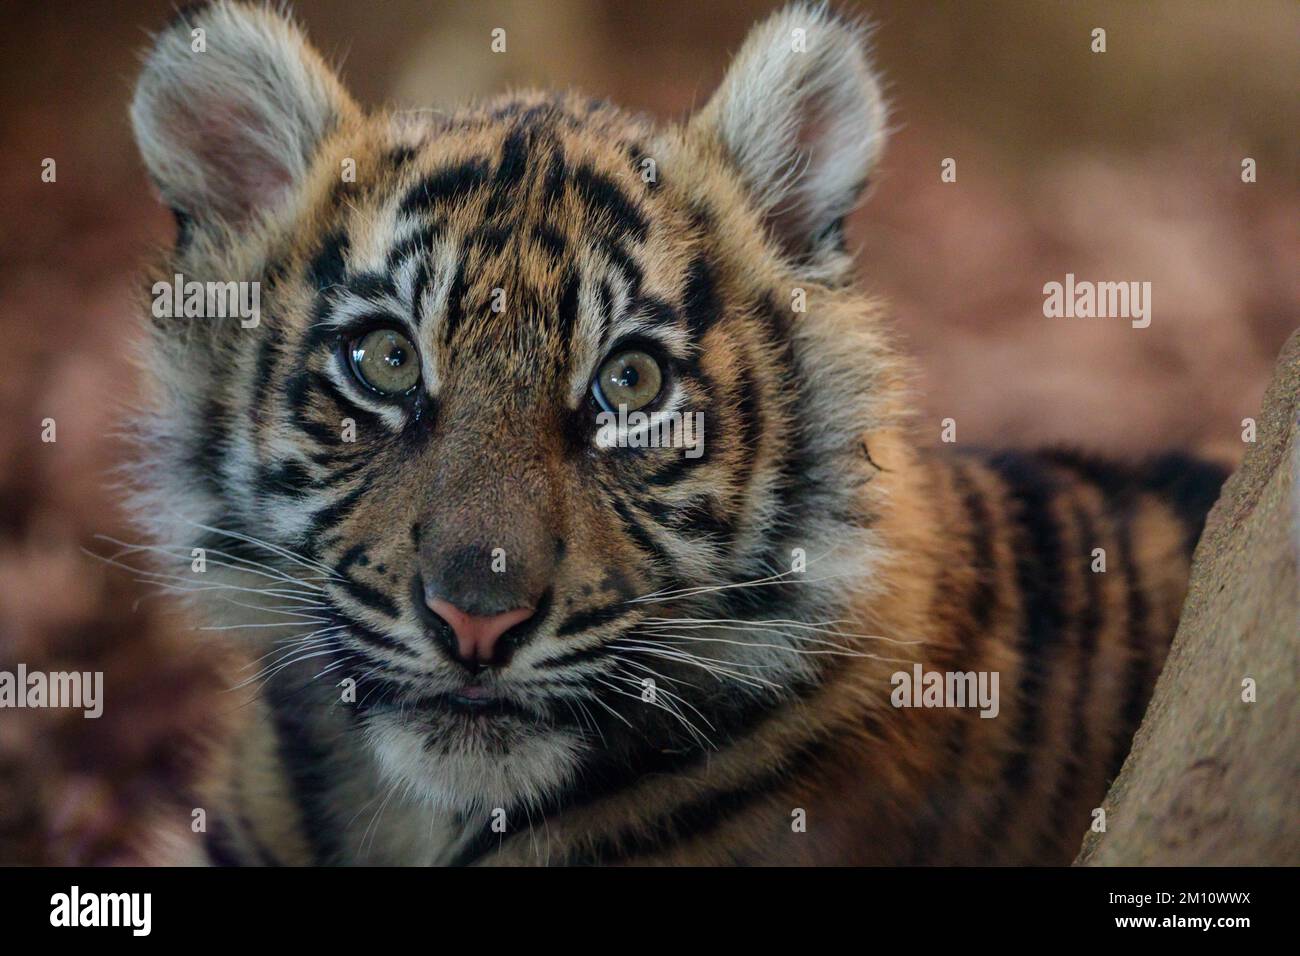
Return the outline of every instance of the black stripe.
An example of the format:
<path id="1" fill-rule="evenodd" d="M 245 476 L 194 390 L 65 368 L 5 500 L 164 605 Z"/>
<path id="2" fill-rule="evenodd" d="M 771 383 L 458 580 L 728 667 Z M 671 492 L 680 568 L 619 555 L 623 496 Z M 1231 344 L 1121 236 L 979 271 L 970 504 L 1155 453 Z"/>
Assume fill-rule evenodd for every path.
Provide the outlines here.
<path id="1" fill-rule="evenodd" d="M 272 712 L 277 741 L 277 753 L 289 779 L 295 804 L 299 811 L 302 834 L 309 848 L 311 863 L 319 865 L 337 860 L 339 849 L 329 817 L 330 798 L 327 771 L 329 756 L 328 749 L 313 738 L 308 722 L 299 710 L 302 705 L 295 690 L 287 686 L 286 680 L 272 680 L 267 682 L 264 693 Z"/>
<path id="2" fill-rule="evenodd" d="M 318 510 L 311 518 L 306 535 L 307 539 L 314 539 L 345 520 L 369 491 L 373 480 L 372 476 L 364 476 L 357 487 L 338 500 Z"/>
<path id="3" fill-rule="evenodd" d="M 354 420 L 358 436 L 379 436 L 388 432 L 387 426 L 379 416 L 356 404 L 326 376 L 313 369 L 295 376 L 288 384 L 285 395 L 290 409 L 292 423 L 300 431 L 322 446 L 337 447 L 342 441 L 342 433 L 337 428 L 337 422 L 327 424 L 308 417 L 308 399 L 313 391 L 335 404 L 335 412 L 341 419 L 350 417 Z M 334 482 L 327 479 L 319 483 L 323 487 Z M 313 455 L 313 460 L 320 460 L 320 455 Z"/>
<path id="4" fill-rule="evenodd" d="M 411 302 L 411 317 L 417 328 L 422 325 L 424 319 L 423 308 L 423 297 L 428 284 L 430 268 L 428 262 L 421 262 L 418 266 L 412 283 Z"/>
<path id="5" fill-rule="evenodd" d="M 720 316 L 720 304 L 713 270 L 706 258 L 698 257 L 691 264 L 688 271 L 683 297 L 683 309 L 691 335 L 698 341 L 711 329 Z"/>
<path id="6" fill-rule="evenodd" d="M 254 480 L 254 494 L 259 497 L 284 497 L 301 498 L 314 483 L 312 477 L 302 462 L 294 460 L 286 461 L 259 466 Z"/>
<path id="7" fill-rule="evenodd" d="M 349 457 L 327 453 L 311 455 L 313 461 L 330 469 L 326 475 L 315 482 L 316 486 L 323 489 L 335 486 L 346 481 L 371 464 L 370 456 L 366 452 Z"/>
<path id="8" fill-rule="evenodd" d="M 771 431 L 784 439 L 775 483 L 776 519 L 769 525 L 768 540 L 777 541 L 803 537 L 810 516 L 835 500 L 839 490 L 826 488 L 818 476 L 824 473 L 812 450 L 814 418 L 809 412 L 809 382 L 815 380 L 815 374 L 802 368 L 793 347 L 793 340 L 789 332 L 789 317 L 772 296 L 766 296 L 758 305 L 757 310 L 765 331 L 770 356 L 780 364 L 775 389 L 781 394 L 793 397 L 792 408 L 783 418 L 782 427 Z"/>
<path id="9" fill-rule="evenodd" d="M 396 674 L 418 681 L 427 680 L 428 672 L 422 669 L 412 669 L 383 658 L 367 647 L 353 645 L 334 649 L 329 661 L 347 661 L 347 669 L 335 673 L 339 681 L 346 677 L 351 677 L 359 688 L 367 677 L 376 673 Z M 419 657 L 393 641 L 391 649 L 420 663 Z M 364 698 L 358 700 L 356 705 L 350 712 L 354 717 L 364 713 Z M 385 636 L 374 631 L 368 631 L 369 635 L 388 640 Z M 386 678 L 376 678 L 373 684 L 377 684 Z"/>
<path id="10" fill-rule="evenodd" d="M 308 399 L 310 395 L 310 387 L 311 381 L 309 371 L 304 370 L 297 373 L 284 384 L 284 397 L 287 408 L 294 414 L 300 413 L 306 408 Z"/>
<path id="11" fill-rule="evenodd" d="M 1132 541 L 1132 525 L 1138 506 L 1136 499 L 1130 498 L 1123 502 L 1118 518 L 1118 534 L 1117 553 L 1119 569 L 1123 572 L 1126 588 L 1127 642 L 1130 659 L 1123 699 L 1122 723 L 1116 737 L 1110 767 L 1112 776 L 1118 772 L 1131 746 L 1132 739 L 1141 721 L 1151 686 L 1151 653 L 1148 644 L 1148 621 L 1149 609 Z"/>
<path id="12" fill-rule="evenodd" d="M 742 368 L 739 379 L 739 400 L 736 406 L 740 427 L 739 432 L 744 459 L 743 472 L 737 476 L 739 487 L 747 489 L 755 461 L 761 449 L 765 422 L 764 411 L 759 388 L 752 369 L 745 355 L 746 363 Z"/>
<path id="13" fill-rule="evenodd" d="M 544 200 L 548 203 L 554 203 L 562 197 L 568 177 L 563 151 L 557 146 L 551 156 L 544 183 Z"/>
<path id="14" fill-rule="evenodd" d="M 598 288 L 598 306 L 600 313 L 599 350 L 603 352 L 607 346 L 611 323 L 614 317 L 613 313 L 614 307 L 612 290 L 608 277 L 603 277 L 600 282 Z"/>
<path id="15" fill-rule="evenodd" d="M 1069 450 L 1055 450 L 1049 453 L 1051 460 L 1074 471 L 1099 488 L 1116 523 L 1116 560 L 1108 566 L 1108 573 L 1120 573 L 1125 577 L 1126 643 L 1130 660 L 1121 702 L 1120 724 L 1112 741 L 1112 751 L 1107 762 L 1108 778 L 1113 778 L 1118 772 L 1130 748 L 1133 735 L 1141 721 L 1152 683 L 1149 637 L 1149 609 L 1132 543 L 1132 523 L 1140 506 L 1140 492 L 1145 489 L 1159 493 L 1167 489 L 1171 481 L 1169 459 L 1160 460 L 1138 472 L 1109 463 L 1095 457 Z M 1208 506 L 1209 492 L 1203 489 L 1198 497 L 1203 506 Z"/>
<path id="16" fill-rule="evenodd" d="M 308 382 L 320 394 L 334 403 L 336 407 L 344 413 L 344 417 L 352 417 L 356 423 L 358 435 L 373 436 L 387 432 L 387 426 L 379 416 L 357 403 L 337 386 L 333 380 L 323 373 L 312 370 L 306 376 Z"/>
<path id="17" fill-rule="evenodd" d="M 624 526 L 625 530 L 641 550 L 651 555 L 665 567 L 671 566 L 672 562 L 668 554 L 664 550 L 644 528 L 628 506 L 616 495 L 612 495 L 611 501 Z"/>
<path id="18" fill-rule="evenodd" d="M 391 618 L 399 618 L 400 610 L 392 598 L 373 587 L 358 581 L 354 578 L 348 577 L 339 584 L 347 594 L 359 603 L 372 610 L 377 611 Z"/>
<path id="19" fill-rule="evenodd" d="M 210 395 L 203 400 L 202 411 L 198 421 L 194 423 L 194 436 L 186 456 L 186 464 L 197 474 L 205 489 L 215 497 L 224 498 L 227 490 L 224 474 L 224 462 L 229 450 L 229 425 L 225 406 L 216 395 Z"/>
<path id="20" fill-rule="evenodd" d="M 391 274 L 384 272 L 367 272 L 349 278 L 346 283 L 348 289 L 354 294 L 362 298 L 373 300 L 385 296 L 397 298 L 398 294 Z"/>
<path id="21" fill-rule="evenodd" d="M 559 624 L 556 630 L 556 637 L 565 637 L 607 624 L 632 614 L 635 609 L 624 603 L 617 603 L 608 606 L 586 610 L 574 613 Z"/>
<path id="22" fill-rule="evenodd" d="M 425 177 L 409 190 L 401 204 L 401 213 L 408 214 L 427 213 L 439 205 L 461 194 L 472 191 L 484 185 L 487 180 L 487 163 L 482 159 L 473 159 L 435 172 Z"/>
<path id="23" fill-rule="evenodd" d="M 558 656 L 540 661 L 539 666 L 549 669 L 557 669 L 591 661 L 602 658 L 609 654 L 611 649 L 604 642 L 593 646 L 574 650 Z"/>
<path id="24" fill-rule="evenodd" d="M 685 747 L 668 749 L 648 748 L 629 759 L 603 751 L 599 760 L 588 765 L 571 790 L 549 797 L 543 813 L 546 820 L 610 797 L 618 799 L 619 792 L 651 776 L 681 773 L 698 766 L 705 758 L 715 756 L 717 750 Z M 668 847 L 670 835 L 663 830 L 672 826 L 680 840 L 704 835 L 725 819 L 736 814 L 804 770 L 828 749 L 821 741 L 815 741 L 794 751 L 781 768 L 755 778 L 742 786 L 724 790 L 686 804 L 659 820 L 654 835 L 629 848 L 642 853 Z M 710 712 L 716 741 L 732 743 L 753 735 L 774 712 L 782 707 L 781 699 L 770 695 L 749 696 L 729 710 Z M 458 856 L 454 865 L 470 865 L 495 850 L 501 842 L 501 835 L 483 829 Z M 565 861 L 577 865 L 614 861 L 619 856 L 618 841 L 612 837 L 598 843 L 595 850 Z M 789 689 L 795 696 L 806 692 L 810 685 L 799 680 Z"/>
<path id="25" fill-rule="evenodd" d="M 394 168 L 399 169 L 403 167 L 413 158 L 418 154 L 418 150 L 410 146 L 399 146 L 389 151 L 387 155 L 389 162 Z"/>
<path id="26" fill-rule="evenodd" d="M 989 462 L 1006 484 L 1014 522 L 1017 527 L 1016 566 L 1017 587 L 1023 599 L 1022 627 L 1018 650 L 1020 677 L 1014 751 L 1003 768 L 1003 790 L 996 810 L 989 820 L 989 828 L 1006 827 L 1011 820 L 1010 807 L 1027 785 L 1034 753 L 1042 733 L 1041 717 L 1047 685 L 1048 656 L 1066 631 L 1066 614 L 1060 599 L 1065 585 L 1059 530 L 1052 514 L 1052 501 L 1058 491 L 1048 468 L 1025 455 L 1004 452 Z"/>
<path id="27" fill-rule="evenodd" d="M 994 525 L 988 502 L 963 462 L 953 461 L 951 474 L 966 517 L 966 540 L 971 562 L 972 585 L 964 597 L 967 614 L 960 617 L 957 624 L 956 644 L 959 650 L 957 669 L 974 671 L 981 662 L 982 649 L 992 623 L 997 597 L 997 571 L 994 547 Z M 950 802 L 961 800 L 961 773 L 966 768 L 965 755 L 972 722 L 984 719 L 972 708 L 968 713 L 957 715 L 946 740 L 946 760 L 954 773 L 939 787 L 913 833 L 910 865 L 925 865 L 931 863 L 940 847 L 948 820 Z M 950 575 L 943 573 L 938 593 L 945 596 L 950 593 L 953 586 Z"/>
<path id="28" fill-rule="evenodd" d="M 973 651 L 977 649 L 992 622 L 997 596 L 997 571 L 994 541 L 993 519 L 987 502 L 980 489 L 967 473 L 966 466 L 959 463 L 955 467 L 953 473 L 970 526 L 968 536 L 974 564 L 974 586 L 968 598 L 968 606 L 973 626 L 970 636 L 974 645 L 969 645 Z M 976 655 L 971 654 L 969 659 L 974 660 Z"/>
<path id="29" fill-rule="evenodd" d="M 638 297 L 644 281 L 643 271 L 635 260 L 618 240 L 606 237 L 599 239 L 598 245 L 600 249 L 608 258 L 613 266 L 623 274 L 628 284 L 629 293 L 632 298 Z"/>
<path id="30" fill-rule="evenodd" d="M 233 842 L 228 830 L 219 819 L 214 819 L 209 822 L 209 828 L 203 838 L 203 848 L 209 864 L 218 867 L 241 867 L 244 863 L 233 846 Z"/>
<path id="31" fill-rule="evenodd" d="M 548 225 L 540 224 L 533 228 L 533 236 L 544 252 L 551 258 L 558 261 L 563 259 L 567 251 L 567 242 L 558 230 Z"/>
<path id="32" fill-rule="evenodd" d="M 443 331 L 443 339 L 445 343 L 449 343 L 463 320 L 465 313 L 463 300 L 467 292 L 467 285 L 465 276 L 466 264 L 463 258 L 459 263 L 447 297 L 445 325 Z"/>
<path id="33" fill-rule="evenodd" d="M 268 409 L 268 398 L 271 382 L 275 369 L 275 361 L 282 346 L 284 337 L 281 324 L 267 315 L 263 321 L 264 331 L 257 345 L 257 355 L 251 400 L 249 406 L 249 417 L 256 424 L 265 420 Z"/>
<path id="34" fill-rule="evenodd" d="M 643 162 L 649 157 L 641 144 L 637 143 L 624 144 L 635 176 L 642 182 L 647 190 L 654 191 L 659 188 L 662 172 L 655 161 L 654 172 L 655 178 L 647 181 L 644 176 Z"/>
<path id="35" fill-rule="evenodd" d="M 334 294 L 327 293 L 318 298 L 312 308 L 312 324 L 303 330 L 303 335 L 298 344 L 298 368 L 307 368 L 307 360 L 321 347 L 338 341 L 342 336 L 342 332 L 330 320 L 333 315 L 335 301 Z"/>
<path id="36" fill-rule="evenodd" d="M 341 230 L 329 233 L 309 266 L 309 278 L 314 287 L 320 290 L 344 283 L 347 274 L 345 256 L 350 246 L 349 236 Z"/>
<path id="37" fill-rule="evenodd" d="M 1079 793 L 1080 775 L 1090 739 L 1087 716 L 1087 705 L 1092 692 L 1094 659 L 1103 622 L 1101 589 L 1098 574 L 1092 570 L 1092 549 L 1098 546 L 1096 528 L 1085 506 L 1076 501 L 1072 510 L 1073 521 L 1078 531 L 1080 544 L 1075 573 L 1081 576 L 1083 605 L 1075 621 L 1078 650 L 1074 694 L 1070 707 L 1073 730 L 1064 765 L 1050 804 L 1063 809 Z M 1059 832 L 1045 835 L 1048 840 L 1059 838 Z"/>
<path id="38" fill-rule="evenodd" d="M 717 753 L 717 749 L 686 740 L 679 746 L 666 748 L 638 736 L 619 748 L 605 748 L 591 755 L 575 781 L 568 789 L 551 795 L 543 809 L 547 818 L 614 796 L 648 776 L 676 774 L 693 770 Z M 758 732 L 770 717 L 788 706 L 786 696 L 746 692 L 738 689 L 714 688 L 707 700 L 696 701 L 697 706 L 707 710 L 712 727 L 710 734 L 717 746 L 727 746 Z M 793 699 L 806 695 L 816 683 L 815 679 L 796 678 L 786 689 Z M 616 719 L 597 711 L 596 719 L 604 722 L 606 738 L 614 739 L 624 726 Z M 576 653 L 597 658 L 601 653 L 625 650 L 616 640 L 598 648 Z M 616 707 L 623 699 L 621 695 L 607 701 L 608 706 Z M 670 582 L 674 587 L 684 582 Z"/>
<path id="39" fill-rule="evenodd" d="M 613 179 L 595 171 L 590 165 L 582 164 L 573 174 L 572 184 L 589 208 L 608 220 L 620 234 L 629 234 L 638 241 L 643 241 L 648 231 L 648 222 L 637 205 L 619 186 Z"/>
<path id="40" fill-rule="evenodd" d="M 1190 560 L 1202 532 L 1207 515 L 1219 496 L 1227 471 L 1218 465 L 1178 454 L 1170 454 L 1155 459 L 1145 469 L 1144 486 L 1159 496 L 1172 508 L 1184 530 L 1183 549 Z"/>
<path id="41" fill-rule="evenodd" d="M 697 496 L 685 502 L 677 504 L 664 503 L 654 499 L 639 500 L 637 504 L 658 522 L 689 537 L 710 539 L 721 545 L 731 545 L 736 530 L 734 520 L 715 506 L 712 497 Z"/>
<path id="42" fill-rule="evenodd" d="M 442 236 L 445 224 L 441 221 L 433 223 L 427 223 L 398 242 L 390 249 L 386 257 L 386 268 L 390 271 L 397 269 L 404 261 L 413 255 L 419 254 L 423 255 L 428 253 L 435 242 Z"/>
<path id="43" fill-rule="evenodd" d="M 207 521 L 209 525 L 223 530 L 218 532 L 204 531 L 197 538 L 195 546 L 214 551 L 221 551 L 228 555 L 245 559 L 257 563 L 265 562 L 267 553 L 261 545 L 232 536 L 236 534 L 252 537 L 251 531 L 245 522 L 232 511 L 223 511 Z"/>
<path id="44" fill-rule="evenodd" d="M 266 867 L 275 866 L 283 866 L 284 864 L 270 847 L 265 844 L 259 835 L 253 823 L 241 809 L 239 816 L 240 832 L 251 848 L 254 865 Z"/>
<path id="45" fill-rule="evenodd" d="M 577 269 L 570 271 L 564 282 L 556 313 L 559 325 L 558 333 L 567 347 L 572 336 L 578 317 L 581 282 Z"/>
<path id="46" fill-rule="evenodd" d="M 675 326 L 678 321 L 677 311 L 668 303 L 658 298 L 646 296 L 639 298 L 630 311 L 637 313 L 644 317 L 645 322 L 656 327 L 661 327 Z"/>
<path id="47" fill-rule="evenodd" d="M 521 182 L 527 171 L 530 142 L 530 133 L 526 124 L 520 123 L 508 134 L 502 144 L 500 158 L 493 181 L 493 188 L 499 190 L 509 190 Z"/>
<path id="48" fill-rule="evenodd" d="M 341 440 L 341 434 L 332 427 L 306 418 L 302 415 L 296 415 L 294 423 L 298 430 L 320 445 L 331 447 L 337 446 Z"/>
<path id="49" fill-rule="evenodd" d="M 485 223 L 473 230 L 467 238 L 466 249 L 482 249 L 487 256 L 501 255 L 514 233 L 513 226 L 507 226 L 490 223 Z"/>
<path id="50" fill-rule="evenodd" d="M 791 780 L 806 772 L 831 749 L 825 739 L 815 739 L 792 752 L 778 769 L 757 775 L 742 785 L 714 792 L 681 805 L 644 828 L 624 828 L 622 832 L 598 838 L 568 861 L 576 865 L 596 865 L 631 861 L 638 857 L 661 853 L 673 847 L 705 836 L 726 822 L 734 819 Z"/>
<path id="51" fill-rule="evenodd" d="M 364 624 L 338 608 L 334 608 L 329 612 L 334 622 L 346 626 L 349 634 L 365 642 L 403 656 L 418 659 L 419 655 L 397 640 Z M 384 667 L 396 667 L 390 663 L 384 661 Z M 360 648 L 354 652 L 360 653 Z"/>
<path id="52" fill-rule="evenodd" d="M 351 568 L 358 565 L 367 567 L 369 563 L 368 552 L 368 545 L 363 542 L 355 544 L 344 553 L 335 564 L 335 573 L 341 576 L 347 576 L 350 572 Z"/>
<path id="53" fill-rule="evenodd" d="M 684 454 L 672 456 L 664 465 L 648 475 L 644 479 L 647 484 L 659 487 L 670 487 L 676 484 L 688 476 L 696 465 L 703 463 L 706 459 L 705 454 L 695 459 L 686 458 Z"/>
<path id="54" fill-rule="evenodd" d="M 177 253 L 185 251 L 192 240 L 195 224 L 193 217 L 179 208 L 171 207 L 170 211 L 172 213 L 177 231 L 175 244 Z M 160 325 L 164 324 L 157 317 L 153 317 L 155 324 Z"/>

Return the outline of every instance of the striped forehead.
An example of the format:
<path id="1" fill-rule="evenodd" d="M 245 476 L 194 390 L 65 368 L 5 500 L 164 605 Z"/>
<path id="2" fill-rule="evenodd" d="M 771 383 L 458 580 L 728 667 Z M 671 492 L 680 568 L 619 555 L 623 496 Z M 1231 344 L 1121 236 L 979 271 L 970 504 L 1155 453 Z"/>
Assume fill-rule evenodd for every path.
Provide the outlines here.
<path id="1" fill-rule="evenodd" d="M 341 328 L 376 313 L 408 326 L 424 347 L 426 381 L 436 390 L 440 364 L 445 370 L 464 352 L 498 357 L 526 352 L 530 359 L 569 369 L 566 387 L 571 403 L 578 401 L 606 346 L 636 333 L 661 336 L 673 352 L 688 348 L 681 331 L 663 323 L 657 298 L 648 295 L 644 248 L 653 231 L 652 204 L 625 145 L 601 142 L 569 115 L 536 108 L 463 138 L 431 136 L 424 147 L 406 146 L 393 154 L 401 172 L 382 189 L 367 192 L 367 201 L 343 204 L 347 225 L 328 241 L 312 270 L 334 304 L 328 323 Z"/>

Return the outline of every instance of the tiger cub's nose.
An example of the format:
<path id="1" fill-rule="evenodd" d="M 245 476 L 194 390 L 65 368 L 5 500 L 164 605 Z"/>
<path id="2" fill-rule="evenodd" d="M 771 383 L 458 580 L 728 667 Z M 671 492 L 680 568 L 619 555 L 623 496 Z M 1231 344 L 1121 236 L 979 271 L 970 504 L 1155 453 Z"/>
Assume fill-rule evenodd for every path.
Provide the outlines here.
<path id="1" fill-rule="evenodd" d="M 453 654 L 466 666 L 472 670 L 491 665 L 497 658 L 497 646 L 500 638 L 513 627 L 531 618 L 535 612 L 534 608 L 524 607 L 488 615 L 475 615 L 462 610 L 448 601 L 430 594 L 426 591 L 425 599 L 428 608 L 449 626 L 454 636 Z"/>

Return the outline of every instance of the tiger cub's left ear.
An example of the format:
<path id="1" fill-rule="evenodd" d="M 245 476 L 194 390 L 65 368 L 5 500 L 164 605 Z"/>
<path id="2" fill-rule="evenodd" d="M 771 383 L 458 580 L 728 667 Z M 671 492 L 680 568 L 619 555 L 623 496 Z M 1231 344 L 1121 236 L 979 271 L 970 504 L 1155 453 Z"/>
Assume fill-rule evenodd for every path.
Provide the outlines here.
<path id="1" fill-rule="evenodd" d="M 690 122 L 691 130 L 718 143 L 740 176 L 786 254 L 814 272 L 836 273 L 848 265 L 842 253 L 842 223 L 858 200 L 883 144 L 886 111 L 878 81 L 869 64 L 864 28 L 837 18 L 824 4 L 797 4 L 782 10 L 752 30 L 707 106 Z"/>

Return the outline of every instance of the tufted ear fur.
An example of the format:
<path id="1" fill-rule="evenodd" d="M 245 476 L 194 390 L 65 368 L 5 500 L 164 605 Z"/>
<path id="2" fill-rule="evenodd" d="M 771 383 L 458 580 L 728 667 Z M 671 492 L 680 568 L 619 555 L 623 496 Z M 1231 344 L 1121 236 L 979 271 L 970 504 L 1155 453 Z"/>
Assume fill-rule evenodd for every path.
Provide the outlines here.
<path id="1" fill-rule="evenodd" d="M 239 225 L 282 202 L 306 172 L 321 140 L 342 121 L 358 111 L 332 72 L 291 21 L 268 7 L 219 0 L 183 12 L 156 37 L 136 86 L 130 113 L 137 142 L 152 177 L 182 223 Z"/>
<path id="2" fill-rule="evenodd" d="M 782 10 L 752 30 L 709 103 L 691 122 L 692 130 L 720 145 L 739 173 L 768 222 L 775 239 L 789 256 L 816 272 L 833 272 L 844 265 L 842 250 L 842 221 L 858 200 L 884 142 L 885 108 L 878 80 L 869 65 L 864 29 L 840 19 L 823 4 L 798 3 Z"/>

